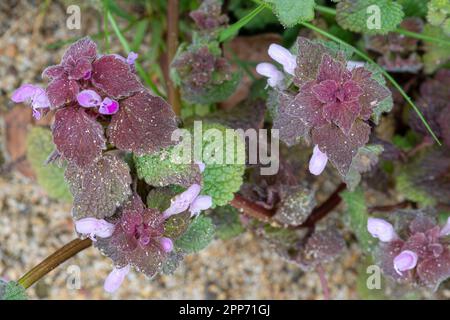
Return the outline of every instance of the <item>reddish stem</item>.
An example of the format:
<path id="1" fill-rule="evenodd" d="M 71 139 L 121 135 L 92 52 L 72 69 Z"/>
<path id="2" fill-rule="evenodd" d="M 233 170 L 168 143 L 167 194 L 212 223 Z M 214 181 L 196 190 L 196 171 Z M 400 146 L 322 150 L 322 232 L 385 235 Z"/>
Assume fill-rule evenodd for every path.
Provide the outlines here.
<path id="1" fill-rule="evenodd" d="M 323 292 L 324 300 L 330 300 L 330 293 L 328 283 L 325 272 L 322 266 L 319 263 L 316 268 L 316 273 L 317 271 L 320 280 Z"/>
<path id="2" fill-rule="evenodd" d="M 234 198 L 229 204 L 234 207 L 243 213 L 251 217 L 264 222 L 269 222 L 274 213 L 246 199 L 238 194 L 236 194 Z"/>
<path id="3" fill-rule="evenodd" d="M 181 106 L 179 90 L 175 85 L 171 79 L 170 74 L 170 65 L 177 51 L 178 45 L 179 27 L 178 29 L 179 9 L 179 0 L 168 0 L 168 4 L 167 19 L 168 23 L 167 28 L 167 71 L 166 75 L 168 94 L 168 100 L 172 107 L 176 115 L 180 115 Z"/>

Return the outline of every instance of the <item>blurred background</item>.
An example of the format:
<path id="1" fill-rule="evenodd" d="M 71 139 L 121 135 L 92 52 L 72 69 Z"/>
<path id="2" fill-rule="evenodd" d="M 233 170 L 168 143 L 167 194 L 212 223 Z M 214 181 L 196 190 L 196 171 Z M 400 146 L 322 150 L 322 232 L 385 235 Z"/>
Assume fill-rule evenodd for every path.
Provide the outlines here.
<path id="1" fill-rule="evenodd" d="M 32 118 L 31 109 L 24 105 L 14 105 L 10 100 L 11 92 L 24 83 L 42 83 L 41 72 L 47 66 L 58 62 L 68 44 L 88 34 L 98 43 L 100 51 L 105 46 L 102 1 L 60 1 L 2 0 L 0 7 L 0 278 L 15 280 L 61 246 L 76 237 L 70 213 L 70 201 L 63 201 L 64 196 L 48 194 L 36 181 L 39 174 L 33 167 L 33 159 L 27 158 L 27 137 L 32 127 L 49 127 L 51 116 L 37 122 Z M 195 255 L 190 255 L 172 276 L 158 276 L 151 280 L 138 273 L 130 273 L 120 290 L 113 295 L 103 292 L 103 282 L 111 267 L 111 262 L 92 247 L 87 249 L 52 272 L 28 291 L 31 298 L 48 299 L 303 299 L 322 299 L 322 289 L 316 273 L 305 274 L 295 266 L 284 261 L 248 232 L 228 241 L 216 240 L 206 249 Z M 135 51 L 139 53 L 142 65 L 156 84 L 162 82 L 167 72 L 167 62 L 162 54 L 165 50 L 166 16 L 164 0 L 110 1 L 111 9 L 121 29 Z M 332 298 L 339 299 L 375 298 L 360 288 L 365 279 L 358 276 L 365 267 L 358 248 L 349 238 L 347 250 L 339 259 L 325 266 Z M 225 51 L 231 58 L 244 61 L 252 73 L 257 62 L 267 60 L 266 49 L 270 43 L 281 41 L 280 27 L 271 13 L 263 14 L 264 32 L 246 32 L 229 43 Z M 232 19 L 237 19 L 245 14 L 252 1 L 230 1 L 229 6 Z M 81 20 L 80 29 L 69 28 L 67 10 L 70 5 L 79 6 Z M 238 92 L 222 107 L 232 106 L 247 96 L 250 80 L 247 74 Z M 450 298 L 450 285 L 446 284 L 436 296 L 426 291 L 415 292 L 410 298 Z M 181 1 L 181 15 L 187 16 L 189 10 L 198 7 L 198 0 Z M 116 36 L 111 36 L 109 46 L 111 52 L 125 54 Z M 188 18 L 180 20 L 181 36 L 189 36 Z M 73 277 L 79 274 L 80 288 L 73 288 Z M 339 215 L 341 208 L 331 215 Z M 325 182 L 324 192 L 329 191 Z"/>

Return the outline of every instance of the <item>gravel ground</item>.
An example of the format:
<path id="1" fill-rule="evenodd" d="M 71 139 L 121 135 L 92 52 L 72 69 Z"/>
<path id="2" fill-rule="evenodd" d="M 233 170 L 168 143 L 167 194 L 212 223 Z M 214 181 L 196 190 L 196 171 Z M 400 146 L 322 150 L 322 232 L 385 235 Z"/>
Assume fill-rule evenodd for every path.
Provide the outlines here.
<path id="1" fill-rule="evenodd" d="M 29 290 L 30 298 L 44 299 L 323 299 L 319 277 L 314 272 L 305 274 L 296 267 L 282 260 L 250 233 L 246 233 L 237 238 L 226 242 L 217 240 L 199 254 L 188 256 L 173 276 L 159 276 L 151 280 L 132 271 L 119 291 L 113 295 L 106 294 L 102 287 L 104 279 L 111 269 L 111 261 L 92 248 L 87 249 L 52 272 Z M 70 215 L 70 205 L 51 200 L 34 181 L 17 172 L 9 173 L 0 177 L 0 277 L 11 280 L 16 279 L 47 256 L 76 236 Z M 84 34 L 92 34 L 96 32 L 98 13 L 91 9 L 82 8 L 82 30 L 68 30 L 65 26 L 65 4 L 54 0 L 44 16 L 40 11 L 34 1 L 5 0 L 0 2 L 0 120 L 14 107 L 9 100 L 10 92 L 24 82 L 41 82 L 40 75 L 43 68 L 61 57 L 63 49 L 53 50 L 46 49 L 46 45 Z M 362 259 L 357 247 L 348 234 L 348 247 L 344 254 L 333 263 L 325 266 L 332 299 L 359 299 L 356 288 L 358 266 Z M 450 290 L 443 288 L 436 297 L 427 292 L 419 292 L 415 298 L 450 298 Z M 332 192 L 333 184 L 325 181 L 320 187 L 327 193 Z M 79 272 L 80 288 L 75 290 L 72 279 Z M 112 51 L 121 48 L 117 43 L 113 43 Z M 24 131 L 30 123 L 23 123 Z M 319 202 L 325 197 L 319 194 Z M 11 159 L 6 153 L 6 162 Z M 4 142 L 4 133 L 0 140 Z"/>

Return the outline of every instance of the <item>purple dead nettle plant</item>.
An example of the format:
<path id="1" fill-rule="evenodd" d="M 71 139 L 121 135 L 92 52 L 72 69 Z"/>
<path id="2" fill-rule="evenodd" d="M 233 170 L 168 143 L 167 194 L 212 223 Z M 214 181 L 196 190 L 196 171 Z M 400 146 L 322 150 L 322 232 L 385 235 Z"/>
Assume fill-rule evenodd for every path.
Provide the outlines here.
<path id="1" fill-rule="evenodd" d="M 56 149 L 49 157 L 50 162 L 58 159 L 67 161 L 65 176 L 74 199 L 72 212 L 78 234 L 92 239 L 101 252 L 112 259 L 115 267 L 105 282 L 105 291 L 112 292 L 118 288 L 131 267 L 151 277 L 158 273 L 169 252 L 173 250 L 173 239 L 165 235 L 165 223 L 174 215 L 186 212 L 197 215 L 211 206 L 211 198 L 200 194 L 201 186 L 196 183 L 174 198 L 169 208 L 164 212 L 147 208 L 131 186 L 133 179 L 124 156 L 128 153 L 142 155 L 152 153 L 172 145 L 171 134 L 177 127 L 177 120 L 170 106 L 161 98 L 153 95 L 143 86 L 135 73 L 134 63 L 138 56 L 132 52 L 125 58 L 116 54 L 99 55 L 94 42 L 88 36 L 71 45 L 65 53 L 60 64 L 46 68 L 42 75 L 51 81 L 45 89 L 32 84 L 24 84 L 12 94 L 12 100 L 17 103 L 26 102 L 31 105 L 34 117 L 38 119 L 50 112 L 55 113 L 52 134 Z M 198 163 L 199 169 L 205 168 L 203 164 Z"/>
<path id="2" fill-rule="evenodd" d="M 320 43 L 299 37 L 298 42 L 298 55 L 294 54 L 279 45 L 273 44 L 269 47 L 268 55 L 283 67 L 284 74 L 274 66 L 268 63 L 262 63 L 257 66 L 257 72 L 264 76 L 268 77 L 268 85 L 274 89 L 278 97 L 278 105 L 274 122 L 274 128 L 280 130 L 280 138 L 289 146 L 296 144 L 303 138 L 313 143 L 314 148 L 309 167 L 310 172 L 315 175 L 321 174 L 329 159 L 343 177 L 347 174 L 353 159 L 357 154 L 358 149 L 368 142 L 371 129 L 368 122 L 374 110 L 382 101 L 390 95 L 390 91 L 372 78 L 372 72 L 359 62 L 347 61 L 343 51 L 332 50 Z"/>
<path id="3" fill-rule="evenodd" d="M 385 275 L 397 281 L 402 282 L 428 286 L 436 290 L 441 282 L 450 277 L 450 251 L 448 247 L 450 231 L 450 217 L 442 227 L 438 224 L 435 216 L 431 210 L 425 209 L 423 210 L 403 210 L 390 214 L 390 220 L 394 221 L 394 225 L 387 221 L 379 218 L 369 218 L 367 226 L 369 233 L 380 241 L 375 257 L 383 271 Z"/>

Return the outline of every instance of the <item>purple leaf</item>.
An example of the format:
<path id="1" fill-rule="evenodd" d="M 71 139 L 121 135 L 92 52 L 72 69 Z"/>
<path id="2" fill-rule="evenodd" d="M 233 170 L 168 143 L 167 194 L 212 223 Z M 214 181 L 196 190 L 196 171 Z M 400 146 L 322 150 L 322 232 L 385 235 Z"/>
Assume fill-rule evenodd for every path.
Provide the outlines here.
<path id="1" fill-rule="evenodd" d="M 447 247 L 442 254 L 437 257 L 433 257 L 425 260 L 418 265 L 417 269 L 417 273 L 420 279 L 425 285 L 433 287 L 435 289 L 437 289 L 440 283 L 450 277 L 450 252 Z"/>
<path id="2" fill-rule="evenodd" d="M 93 70 L 92 75 L 92 84 L 105 92 L 110 98 L 118 99 L 129 96 L 143 89 L 142 85 L 136 76 L 131 70 L 128 64 L 115 56 L 116 55 L 105 55 L 95 61 L 92 65 Z"/>
<path id="3" fill-rule="evenodd" d="M 102 150 L 106 148 L 106 142 L 103 127 L 95 119 L 91 117 L 82 109 L 72 104 L 65 108 L 61 109 L 56 112 L 53 127 L 53 139 L 59 153 L 70 162 L 80 167 L 86 167 L 94 163 L 100 158 Z"/>
<path id="4" fill-rule="evenodd" d="M 51 80 L 56 79 L 61 77 L 65 74 L 65 70 L 63 66 L 59 65 L 48 66 L 43 72 L 42 75 L 43 78 L 47 78 Z"/>
<path id="5" fill-rule="evenodd" d="M 97 47 L 95 43 L 88 37 L 84 37 L 71 45 L 66 51 L 63 56 L 62 60 L 61 65 L 66 66 L 64 65 L 69 64 L 73 61 L 78 61 L 84 59 L 91 61 L 95 59 L 97 55 Z"/>
<path id="6" fill-rule="evenodd" d="M 312 140 L 314 144 L 318 145 L 321 151 L 325 153 L 342 176 L 346 175 L 350 167 L 353 158 L 357 153 L 358 149 L 363 146 L 368 142 L 370 131 L 370 126 L 362 121 L 356 121 L 353 125 L 347 136 L 338 127 L 333 124 L 328 124 L 312 130 Z"/>
<path id="7" fill-rule="evenodd" d="M 46 91 L 52 107 L 54 109 L 58 108 L 73 101 L 76 101 L 76 97 L 79 91 L 79 87 L 78 83 L 74 80 L 70 80 L 66 75 L 62 76 L 62 77 L 52 80 L 48 86 Z"/>
<path id="8" fill-rule="evenodd" d="M 131 194 L 130 185 L 132 181 L 127 164 L 122 160 L 112 154 L 105 154 L 99 161 L 86 168 L 82 169 L 74 165 L 69 165 L 65 173 L 65 177 L 70 187 L 71 192 L 74 198 L 72 213 L 75 219 L 91 216 L 100 219 L 112 216 L 115 212 L 117 207 L 121 205 Z"/>
<path id="9" fill-rule="evenodd" d="M 148 91 L 141 91 L 132 96 L 120 101 L 120 108 L 118 112 L 113 115 L 111 123 L 108 128 L 108 135 L 111 141 L 118 149 L 132 152 L 138 155 L 155 152 L 162 148 L 174 144 L 171 140 L 171 134 L 177 127 L 175 116 L 169 104 L 159 97 L 151 95 Z"/>

